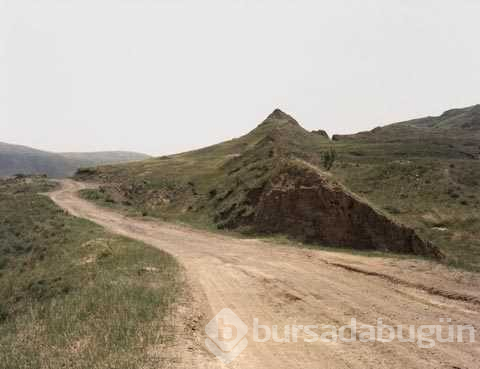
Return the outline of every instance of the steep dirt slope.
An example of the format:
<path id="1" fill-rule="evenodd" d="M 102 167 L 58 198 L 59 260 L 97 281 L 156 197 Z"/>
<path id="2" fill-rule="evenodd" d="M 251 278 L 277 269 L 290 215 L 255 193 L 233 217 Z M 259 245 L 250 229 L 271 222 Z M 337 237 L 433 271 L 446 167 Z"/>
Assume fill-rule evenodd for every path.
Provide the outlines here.
<path id="1" fill-rule="evenodd" d="M 259 198 L 253 221 L 256 229 L 263 232 L 286 233 L 308 242 L 314 242 L 329 246 L 352 247 L 356 249 L 372 249 L 429 256 L 440 258 L 444 257 L 439 250 L 429 243 L 421 239 L 413 230 L 397 223 L 371 206 L 365 201 L 350 193 L 344 188 L 331 180 L 328 176 L 306 163 L 292 162 L 279 169 L 267 184 Z"/>

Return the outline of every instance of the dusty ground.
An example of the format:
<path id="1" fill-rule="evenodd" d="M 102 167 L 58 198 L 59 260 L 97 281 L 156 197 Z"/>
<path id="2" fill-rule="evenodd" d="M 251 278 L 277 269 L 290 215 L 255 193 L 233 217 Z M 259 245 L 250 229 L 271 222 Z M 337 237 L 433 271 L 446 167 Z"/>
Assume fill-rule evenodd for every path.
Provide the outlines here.
<path id="1" fill-rule="evenodd" d="M 480 369 L 480 343 L 437 343 L 433 349 L 420 349 L 416 343 L 402 343 L 396 340 L 390 343 L 377 342 L 365 343 L 304 343 L 300 334 L 299 343 L 254 343 L 252 337 L 252 322 L 255 317 L 263 325 L 319 325 L 330 324 L 340 327 L 356 317 L 358 324 L 376 325 L 377 318 L 383 318 L 384 324 L 397 325 L 448 324 L 439 322 L 439 318 L 452 318 L 451 324 L 469 324 L 480 329 L 480 279 L 478 275 L 449 270 L 443 266 L 422 261 L 366 257 L 294 248 L 255 240 L 242 240 L 159 222 L 136 220 L 96 206 L 79 198 L 75 193 L 86 185 L 64 180 L 62 188 L 49 195 L 56 203 L 74 215 L 92 220 L 113 232 L 143 241 L 176 256 L 184 266 L 191 296 L 180 308 L 178 325 L 183 333 L 179 338 L 177 367 L 190 368 L 220 368 L 224 366 L 204 348 L 204 328 L 206 323 L 224 308 L 230 308 L 249 326 L 248 347 L 229 367 L 234 368 L 421 368 Z"/>

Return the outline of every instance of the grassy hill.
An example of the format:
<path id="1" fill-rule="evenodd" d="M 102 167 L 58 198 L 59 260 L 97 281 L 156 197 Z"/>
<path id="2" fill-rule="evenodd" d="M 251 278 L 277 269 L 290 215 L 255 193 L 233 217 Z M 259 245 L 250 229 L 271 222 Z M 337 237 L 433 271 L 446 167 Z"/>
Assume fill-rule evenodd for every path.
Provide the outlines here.
<path id="1" fill-rule="evenodd" d="M 79 179 L 102 181 L 106 184 L 98 191 L 86 191 L 84 196 L 104 204 L 172 221 L 181 221 L 203 227 L 235 229 L 244 232 L 262 233 L 258 226 L 259 199 L 266 185 L 285 163 L 310 167 L 325 178 L 343 186 L 381 213 L 398 222 L 414 229 L 422 238 L 430 241 L 445 253 L 450 264 L 464 268 L 480 270 L 480 141 L 479 106 L 452 110 L 439 117 L 431 117 L 394 124 L 354 135 L 333 136 L 331 141 L 323 131 L 307 132 L 291 117 L 277 110 L 253 131 L 242 137 L 199 150 L 134 163 L 102 167 L 78 172 Z M 336 159 L 332 168 L 327 172 L 326 154 L 333 152 Z M 284 234 L 291 230 L 286 226 Z"/>
<path id="2" fill-rule="evenodd" d="M 91 193 L 95 197 L 104 198 L 111 203 L 132 206 L 142 212 L 169 220 L 178 220 L 196 223 L 200 225 L 214 225 L 220 228 L 229 228 L 242 225 L 242 218 L 248 218 L 253 209 L 247 198 L 249 192 L 260 187 L 271 174 L 272 168 L 276 167 L 279 160 L 299 157 L 321 165 L 323 147 L 331 144 L 324 136 L 310 133 L 302 128 L 293 118 L 277 110 L 253 131 L 242 137 L 199 150 L 127 164 L 111 166 L 105 166 L 90 170 L 79 171 L 77 178 L 100 180 L 113 185 L 103 187 L 103 192 Z M 229 211 L 232 205 L 242 203 L 236 209 Z"/>
<path id="3" fill-rule="evenodd" d="M 438 117 L 428 117 L 406 122 L 401 122 L 354 135 L 342 136 L 334 136 L 334 145 L 339 157 L 338 161 L 331 173 L 353 191 L 367 198 L 404 223 L 416 229 L 419 233 L 439 246 L 447 255 L 451 264 L 480 271 L 480 105 L 468 108 L 450 110 Z"/>
<path id="4" fill-rule="evenodd" d="M 415 127 L 418 128 L 431 128 L 451 130 L 452 129 L 464 130 L 465 133 L 476 131 L 476 132 L 480 131 L 480 105 L 473 106 L 461 109 L 452 109 L 447 111 L 438 117 L 429 117 L 398 123 L 398 125 Z"/>
<path id="5" fill-rule="evenodd" d="M 53 185 L 41 178 L 0 179 L 0 367 L 8 369 L 73 368 L 83 369 L 106 368 L 153 368 L 166 367 L 167 363 L 149 354 L 173 339 L 165 322 L 180 286 L 177 277 L 177 265 L 173 258 L 141 243 L 107 233 L 97 225 L 68 215 L 54 205 L 48 197 L 36 194 L 51 189 Z"/>
<path id="6" fill-rule="evenodd" d="M 46 174 L 50 177 L 59 178 L 73 175 L 78 168 L 106 164 L 110 164 L 147 159 L 147 155 L 129 152 L 118 151 L 106 152 L 82 153 L 62 153 L 62 154 L 47 152 L 24 146 L 7 144 L 0 142 L 0 176 L 10 176 L 21 173 L 26 174 Z"/>

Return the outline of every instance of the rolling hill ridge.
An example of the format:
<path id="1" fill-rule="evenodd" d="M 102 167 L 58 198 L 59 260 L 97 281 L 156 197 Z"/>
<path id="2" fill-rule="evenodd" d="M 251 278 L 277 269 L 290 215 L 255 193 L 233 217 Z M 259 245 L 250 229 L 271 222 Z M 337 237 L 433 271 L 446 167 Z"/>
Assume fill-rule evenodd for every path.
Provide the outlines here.
<path id="1" fill-rule="evenodd" d="M 9 176 L 17 174 L 44 174 L 55 178 L 72 176 L 80 167 L 126 162 L 147 159 L 148 155 L 131 152 L 118 151 L 83 153 L 54 153 L 43 151 L 20 145 L 14 145 L 0 142 L 0 176 Z"/>

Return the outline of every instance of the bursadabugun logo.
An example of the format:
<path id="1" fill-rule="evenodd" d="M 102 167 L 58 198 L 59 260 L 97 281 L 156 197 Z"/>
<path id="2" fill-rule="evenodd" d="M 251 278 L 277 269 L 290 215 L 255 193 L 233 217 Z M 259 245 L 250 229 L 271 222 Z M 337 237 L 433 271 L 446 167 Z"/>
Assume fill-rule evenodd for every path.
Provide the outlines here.
<path id="1" fill-rule="evenodd" d="M 207 325 L 205 330 L 208 337 L 205 342 L 207 348 L 221 361 L 225 364 L 229 364 L 238 357 L 248 345 L 248 341 L 245 337 L 248 332 L 248 327 L 234 312 L 229 309 L 225 308 L 212 319 Z"/>
<path id="2" fill-rule="evenodd" d="M 433 349 L 436 344 L 455 343 L 476 343 L 476 328 L 471 325 L 462 325 L 444 324 L 453 322 L 450 318 L 440 318 L 440 324 L 422 325 L 418 326 L 412 325 L 403 325 L 391 326 L 383 323 L 383 318 L 377 318 L 376 325 L 357 325 L 357 318 L 351 318 L 349 324 L 338 327 L 330 325 L 286 325 L 282 328 L 277 325 L 268 326 L 259 324 L 259 318 L 253 318 L 252 341 L 254 345 L 271 341 L 278 343 L 296 343 L 300 338 L 306 343 L 322 342 L 327 343 L 337 342 L 350 343 L 358 341 L 366 344 L 379 342 L 388 344 L 395 340 L 402 343 L 416 343 L 419 348 L 426 349 Z M 205 330 L 208 337 L 205 342 L 207 348 L 220 360 L 225 364 L 230 364 L 244 351 L 248 344 L 246 336 L 249 330 L 247 325 L 230 309 L 223 309 L 213 320 L 208 323 Z M 303 334 L 299 335 L 302 330 Z"/>

